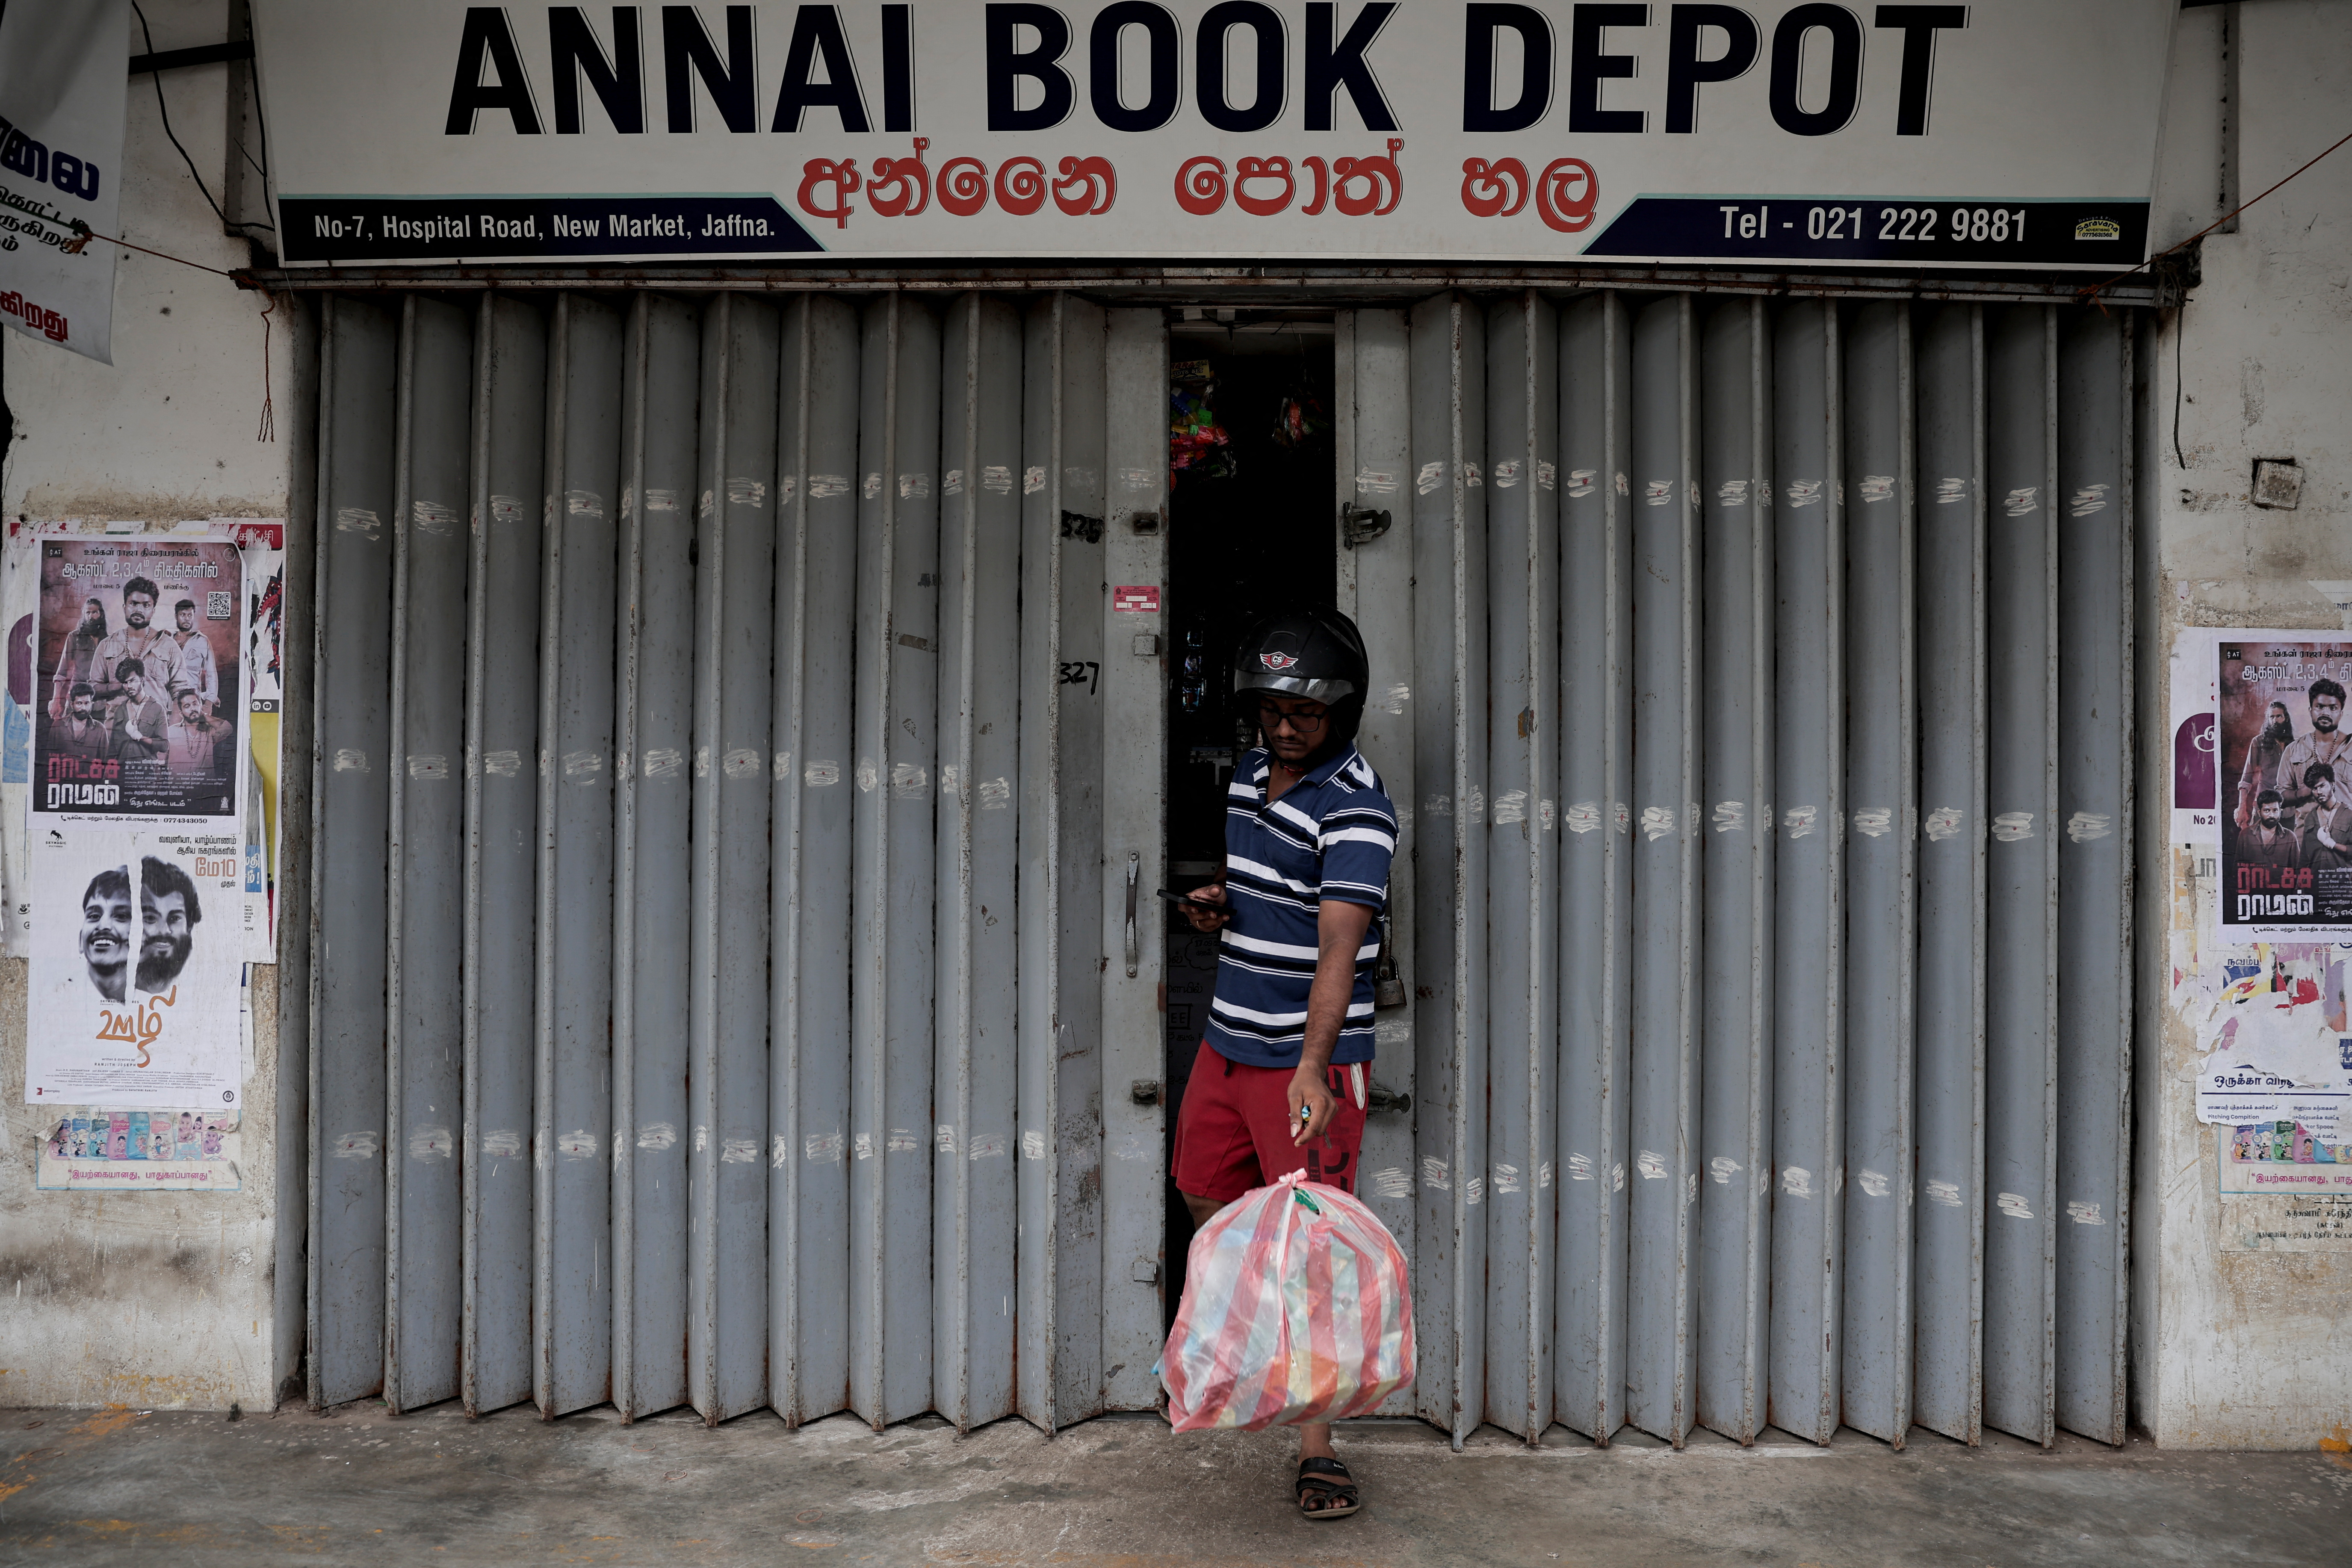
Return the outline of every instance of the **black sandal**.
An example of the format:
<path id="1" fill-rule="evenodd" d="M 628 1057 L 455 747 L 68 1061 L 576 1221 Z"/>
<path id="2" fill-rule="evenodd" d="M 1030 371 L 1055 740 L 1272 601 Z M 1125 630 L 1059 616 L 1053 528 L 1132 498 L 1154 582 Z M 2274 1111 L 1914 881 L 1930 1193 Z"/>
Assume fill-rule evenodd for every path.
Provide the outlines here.
<path id="1" fill-rule="evenodd" d="M 1303 1516 L 1311 1521 L 1338 1519 L 1356 1512 L 1360 1505 L 1359 1489 L 1345 1465 L 1337 1459 L 1318 1457 L 1301 1459 L 1296 1486 L 1298 1505 Z"/>

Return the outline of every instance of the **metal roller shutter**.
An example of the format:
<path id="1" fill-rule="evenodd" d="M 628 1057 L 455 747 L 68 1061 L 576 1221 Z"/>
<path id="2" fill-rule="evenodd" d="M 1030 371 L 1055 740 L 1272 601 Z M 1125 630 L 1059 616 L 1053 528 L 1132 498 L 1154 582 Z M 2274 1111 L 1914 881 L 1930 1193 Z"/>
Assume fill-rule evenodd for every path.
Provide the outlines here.
<path id="1" fill-rule="evenodd" d="M 320 334 L 310 1396 L 653 1411 L 1029 1419 L 1045 1427 L 1156 1401 L 1164 1158 L 1157 990 L 1166 701 L 1156 616 L 1113 610 L 1114 586 L 1164 583 L 1166 337 L 1159 311 L 1036 299 L 636 294 L 326 301 Z M 1414 1005 L 1381 1016 L 1376 1087 L 1413 1108 L 1370 1121 L 1362 1189 L 1412 1257 L 1422 1376 L 1390 1408 L 1468 1431 L 1788 1432 L 2121 1436 L 2128 1088 L 2131 335 L 2128 317 L 2063 308 L 1600 292 L 1342 310 L 1337 331 L 1339 489 L 1395 524 L 1340 558 L 1339 597 L 1366 627 L 1375 668 L 1361 740 L 1405 817 L 1391 937 Z"/>
<path id="2" fill-rule="evenodd" d="M 1111 731 L 1062 675 L 1104 665 L 1111 575 L 1157 583 L 1165 360 L 1160 316 L 1046 296 L 1026 310 L 972 294 L 941 312 L 913 296 L 679 299 L 625 296 L 325 301 L 320 375 L 317 855 L 310 1397 L 325 1404 L 379 1391 L 400 1410 L 457 1396 L 477 1412 L 530 1398 L 550 1415 L 610 1398 L 631 1417 L 688 1402 L 712 1421 L 771 1405 L 794 1423 L 850 1408 L 877 1424 L 939 1408 L 968 1426 L 1017 1411 L 1047 1426 L 1152 1399 L 1160 1237 L 1106 1212 L 1120 1201 L 1156 1222 L 1162 1156 L 1154 1113 L 1105 1085 L 1159 1074 L 1103 1044 L 1104 1023 L 1154 1012 L 1160 955 L 1114 957 L 1137 878 L 1157 875 L 1160 742 Z M 1156 711 L 1157 658 L 1112 662 L 1113 700 Z M 1106 835 L 1132 848 L 1136 874 L 1105 879 Z"/>
<path id="3" fill-rule="evenodd" d="M 1362 500 L 1393 470 L 1413 481 L 1411 522 L 1349 561 L 1341 586 L 1375 649 L 1411 647 L 1411 668 L 1375 674 L 1412 700 L 1366 726 L 1366 751 L 1409 801 L 1417 1204 L 1410 1229 L 1423 1360 L 1414 1409 L 1461 1436 L 1484 1419 L 1532 1438 L 1553 1419 L 1602 1439 L 1625 1423 L 1677 1442 L 1699 1425 L 1747 1442 L 1769 1424 L 1820 1442 L 1844 1424 L 1899 1444 L 1915 1421 L 1969 1442 L 1988 1424 L 2047 1444 L 2058 1427 L 2121 1441 L 2128 1081 L 2131 338 L 2128 316 L 2054 307 L 1532 292 L 1490 305 L 1444 294 L 1410 312 L 1409 384 L 1357 369 L 1339 468 Z M 1342 324 L 1342 344 L 1386 343 L 1399 316 L 1365 310 Z M 1377 449 L 1409 425 L 1402 462 Z M 1413 563 L 1409 592 L 1381 557 Z"/>

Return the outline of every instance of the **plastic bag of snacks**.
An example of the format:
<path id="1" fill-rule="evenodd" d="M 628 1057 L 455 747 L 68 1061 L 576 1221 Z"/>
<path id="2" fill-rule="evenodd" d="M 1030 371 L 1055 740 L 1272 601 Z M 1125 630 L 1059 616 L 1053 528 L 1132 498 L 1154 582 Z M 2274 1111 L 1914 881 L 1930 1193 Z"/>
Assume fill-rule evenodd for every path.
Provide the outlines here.
<path id="1" fill-rule="evenodd" d="M 1326 1422 L 1367 1414 L 1414 1376 L 1413 1334 L 1405 1259 L 1391 1236 L 1368 1207 L 1344 1192 L 1293 1173 L 1228 1205 L 1196 1234 L 1190 1247 L 1185 1293 L 1159 1366 L 1174 1429 L 1242 1428 Z"/>

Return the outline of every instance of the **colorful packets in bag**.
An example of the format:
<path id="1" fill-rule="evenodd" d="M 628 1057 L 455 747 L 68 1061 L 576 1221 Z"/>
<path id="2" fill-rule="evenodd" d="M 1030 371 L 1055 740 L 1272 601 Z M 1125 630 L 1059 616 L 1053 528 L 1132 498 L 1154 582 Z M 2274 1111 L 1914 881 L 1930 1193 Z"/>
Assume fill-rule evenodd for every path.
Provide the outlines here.
<path id="1" fill-rule="evenodd" d="M 1292 1173 L 1272 1186 L 1254 1190 L 1213 1215 L 1190 1245 L 1185 1293 L 1158 1369 L 1170 1396 L 1170 1417 L 1176 1431 L 1216 1427 L 1255 1430 L 1272 1426 L 1329 1422 L 1369 1413 L 1414 1376 L 1413 1332 L 1405 1260 L 1393 1238 L 1370 1209 L 1348 1194 Z"/>

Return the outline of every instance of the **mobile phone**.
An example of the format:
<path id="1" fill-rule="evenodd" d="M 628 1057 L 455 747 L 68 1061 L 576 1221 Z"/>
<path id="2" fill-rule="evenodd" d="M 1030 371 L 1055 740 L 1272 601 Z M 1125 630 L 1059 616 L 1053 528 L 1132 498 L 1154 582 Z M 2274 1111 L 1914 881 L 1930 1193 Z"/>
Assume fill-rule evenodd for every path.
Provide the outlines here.
<path id="1" fill-rule="evenodd" d="M 1163 888 L 1156 889 L 1157 895 L 1168 902 L 1192 907 L 1210 909 L 1222 909 L 1225 906 L 1193 898 L 1189 894 L 1179 894 Z"/>

